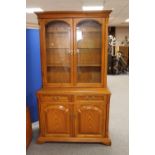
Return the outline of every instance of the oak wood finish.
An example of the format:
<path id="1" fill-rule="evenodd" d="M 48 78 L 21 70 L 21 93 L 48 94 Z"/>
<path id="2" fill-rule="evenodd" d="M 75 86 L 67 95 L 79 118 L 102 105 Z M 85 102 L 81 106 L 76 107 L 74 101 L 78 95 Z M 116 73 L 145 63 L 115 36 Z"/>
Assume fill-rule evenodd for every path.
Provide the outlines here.
<path id="1" fill-rule="evenodd" d="M 77 102 L 76 106 L 75 104 L 75 109 L 76 121 L 75 119 L 76 124 L 75 135 L 78 137 L 102 137 L 104 132 L 104 122 L 105 120 L 103 119 L 104 113 L 103 115 L 104 110 L 104 106 L 103 103 L 100 103 L 96 101 L 95 103 L 90 101 L 85 101 L 87 102 Z"/>
<path id="2" fill-rule="evenodd" d="M 111 10 L 106 10 L 102 11 L 96 11 L 90 12 L 92 11 L 88 12 L 90 11 L 52 11 L 40 12 L 36 12 L 36 14 L 38 17 L 38 19 L 50 19 L 65 18 L 108 18 L 110 14 L 113 11 Z"/>
<path id="3" fill-rule="evenodd" d="M 42 116 L 40 121 L 41 121 L 44 127 L 44 130 L 42 131 L 43 135 L 48 137 L 49 136 L 59 136 L 63 137 L 63 136 L 67 137 L 71 136 L 71 118 L 70 116 L 71 110 L 70 110 L 71 108 L 69 104 L 70 103 L 57 103 L 51 102 L 53 103 L 48 102 L 50 103 L 45 103 L 41 104 L 41 110 Z"/>
<path id="4" fill-rule="evenodd" d="M 43 87 L 37 93 L 39 112 L 39 116 L 40 134 L 37 141 L 38 143 L 51 142 L 98 142 L 107 145 L 111 145 L 108 128 L 109 124 L 109 113 L 110 97 L 111 93 L 107 87 L 107 41 L 108 19 L 111 11 L 107 9 L 107 11 L 92 12 L 70 11 L 37 13 L 38 19 L 40 26 L 41 56 Z"/>

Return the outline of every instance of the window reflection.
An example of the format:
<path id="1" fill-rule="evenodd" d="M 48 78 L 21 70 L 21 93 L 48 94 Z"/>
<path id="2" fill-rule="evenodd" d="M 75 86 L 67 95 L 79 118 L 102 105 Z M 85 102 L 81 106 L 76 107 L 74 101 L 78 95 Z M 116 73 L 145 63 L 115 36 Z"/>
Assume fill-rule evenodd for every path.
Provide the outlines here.
<path id="1" fill-rule="evenodd" d="M 83 39 L 82 32 L 78 27 L 76 33 L 77 31 L 77 41 L 79 41 Z"/>

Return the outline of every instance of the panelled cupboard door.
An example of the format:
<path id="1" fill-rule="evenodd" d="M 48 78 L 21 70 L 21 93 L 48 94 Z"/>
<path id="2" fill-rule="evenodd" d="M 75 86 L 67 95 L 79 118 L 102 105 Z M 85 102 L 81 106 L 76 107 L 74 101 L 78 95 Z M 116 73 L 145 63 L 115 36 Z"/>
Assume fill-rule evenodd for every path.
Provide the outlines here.
<path id="1" fill-rule="evenodd" d="M 78 19 L 74 19 L 74 48 L 75 74 L 75 82 L 77 86 L 93 86 L 98 87 L 96 86 L 101 86 L 102 82 L 102 68 L 103 54 L 102 43 L 103 35 L 102 37 L 103 24 L 103 20 L 99 18 L 90 18 L 84 19 L 86 18 L 82 18 Z"/>
<path id="2" fill-rule="evenodd" d="M 104 110 L 103 103 L 92 103 L 84 102 L 82 103 L 77 103 L 75 106 L 76 119 L 75 122 L 75 136 L 78 137 L 103 137 L 104 131 L 104 126 L 105 122 L 104 115 Z"/>
<path id="3" fill-rule="evenodd" d="M 41 105 L 41 118 L 40 122 L 42 131 L 43 129 L 42 133 L 44 133 L 44 136 L 60 136 L 67 137 L 71 136 L 71 108 L 69 104 L 65 103 L 44 103 L 42 104 Z"/>
<path id="4" fill-rule="evenodd" d="M 73 55 L 72 57 L 73 51 L 73 43 L 72 39 L 73 35 L 72 26 L 72 19 L 55 19 L 51 20 L 46 20 L 45 25 L 45 41 L 46 61 L 46 78 L 48 85 L 55 86 L 69 86 L 73 84 Z"/>

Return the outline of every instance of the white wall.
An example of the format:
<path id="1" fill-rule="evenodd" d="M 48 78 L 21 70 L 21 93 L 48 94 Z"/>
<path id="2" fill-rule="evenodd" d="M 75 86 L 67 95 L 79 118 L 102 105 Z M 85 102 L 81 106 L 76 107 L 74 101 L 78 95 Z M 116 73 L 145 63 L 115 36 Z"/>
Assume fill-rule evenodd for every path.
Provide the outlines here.
<path id="1" fill-rule="evenodd" d="M 124 40 L 125 36 L 128 36 L 129 39 L 129 27 L 116 27 L 115 33 L 117 42 L 117 45 L 120 45 L 123 40 Z"/>

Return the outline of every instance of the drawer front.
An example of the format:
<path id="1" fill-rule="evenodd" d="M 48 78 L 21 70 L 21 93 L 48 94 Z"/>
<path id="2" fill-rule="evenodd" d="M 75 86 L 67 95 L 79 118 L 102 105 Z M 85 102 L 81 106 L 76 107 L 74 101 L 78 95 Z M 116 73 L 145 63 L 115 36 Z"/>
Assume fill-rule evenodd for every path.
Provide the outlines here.
<path id="1" fill-rule="evenodd" d="M 46 102 L 71 102 L 72 100 L 72 96 L 62 95 L 43 95 L 40 97 L 40 101 L 44 102 L 48 101 Z"/>
<path id="2" fill-rule="evenodd" d="M 104 96 L 92 95 L 79 95 L 81 96 L 77 96 L 76 99 L 80 101 L 104 101 Z"/>

